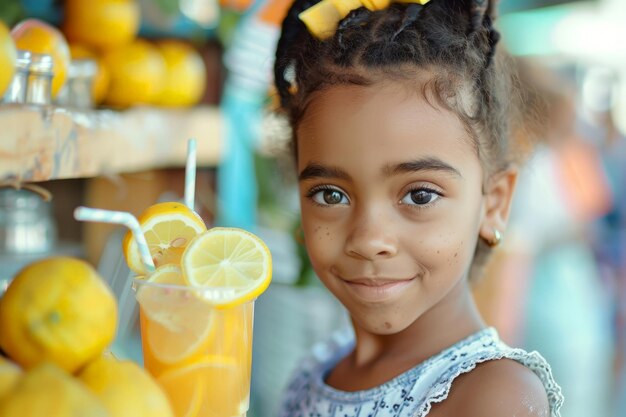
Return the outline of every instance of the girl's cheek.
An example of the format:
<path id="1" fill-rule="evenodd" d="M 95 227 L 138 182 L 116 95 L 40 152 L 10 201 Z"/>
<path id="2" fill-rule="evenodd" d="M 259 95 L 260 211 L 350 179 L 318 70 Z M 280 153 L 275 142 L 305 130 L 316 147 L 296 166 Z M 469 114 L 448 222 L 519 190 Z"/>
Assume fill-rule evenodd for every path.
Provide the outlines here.
<path id="1" fill-rule="evenodd" d="M 413 239 L 410 243 L 414 256 L 425 268 L 432 272 L 443 269 L 448 269 L 459 270 L 463 268 L 465 263 L 469 262 L 473 253 L 473 249 L 467 247 L 467 241 L 460 238 L 459 234 L 449 233 L 434 232 L 423 234 L 421 238 Z"/>
<path id="2" fill-rule="evenodd" d="M 317 225 L 310 228 L 307 234 L 305 230 L 305 242 L 310 256 L 315 258 L 326 259 L 332 256 L 337 250 L 336 243 L 337 245 L 337 240 L 330 227 L 326 226 Z"/>

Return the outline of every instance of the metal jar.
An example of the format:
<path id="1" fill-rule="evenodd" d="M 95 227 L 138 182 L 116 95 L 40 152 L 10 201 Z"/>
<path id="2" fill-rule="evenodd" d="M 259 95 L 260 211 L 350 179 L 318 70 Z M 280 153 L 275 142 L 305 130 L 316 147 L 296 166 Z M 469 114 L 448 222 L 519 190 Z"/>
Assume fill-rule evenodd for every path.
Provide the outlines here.
<path id="1" fill-rule="evenodd" d="M 50 251 L 56 243 L 57 232 L 52 213 L 50 202 L 43 200 L 41 196 L 29 190 L 18 190 L 11 188 L 0 188 L 0 254 L 27 254 L 42 253 Z"/>

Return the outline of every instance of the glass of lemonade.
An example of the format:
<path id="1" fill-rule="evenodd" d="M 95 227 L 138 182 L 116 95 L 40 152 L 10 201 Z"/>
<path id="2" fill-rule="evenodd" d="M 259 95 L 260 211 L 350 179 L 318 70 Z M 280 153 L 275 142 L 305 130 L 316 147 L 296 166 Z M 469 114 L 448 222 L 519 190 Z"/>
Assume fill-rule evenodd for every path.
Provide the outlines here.
<path id="1" fill-rule="evenodd" d="M 175 266 L 169 279 L 154 280 L 134 279 L 134 286 L 140 307 L 140 319 L 144 366 L 157 380 L 169 395 L 176 417 L 244 417 L 249 407 L 254 305 L 254 300 L 230 307 L 216 307 L 207 301 L 203 293 L 206 289 L 190 287 L 177 282 Z"/>
<path id="2" fill-rule="evenodd" d="M 187 245 L 179 262 L 157 266 L 156 270 L 134 280 L 134 288 L 139 307 L 144 366 L 156 379 L 168 394 L 176 417 L 245 417 L 249 407 L 254 306 L 255 300 L 270 284 L 272 272 L 271 252 L 260 238 L 242 229 L 214 227 L 195 236 Z M 174 228 L 168 223 L 163 231 L 168 242 L 181 240 L 170 231 Z M 169 222 L 175 225 L 176 219 Z"/>

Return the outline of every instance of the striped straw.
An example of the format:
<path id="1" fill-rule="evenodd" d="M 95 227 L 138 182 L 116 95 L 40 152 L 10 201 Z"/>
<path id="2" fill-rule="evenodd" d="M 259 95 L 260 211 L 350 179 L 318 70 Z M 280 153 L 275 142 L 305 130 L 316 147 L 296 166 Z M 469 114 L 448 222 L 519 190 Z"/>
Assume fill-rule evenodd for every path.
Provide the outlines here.
<path id="1" fill-rule="evenodd" d="M 184 197 L 185 205 L 194 211 L 195 193 L 196 167 L 196 140 L 192 138 L 188 140 L 187 155 L 185 175 L 185 182 Z"/>
<path id="2" fill-rule="evenodd" d="M 139 250 L 141 257 L 143 263 L 148 272 L 153 272 L 155 268 L 145 237 L 138 221 L 131 213 L 91 208 L 81 206 L 74 209 L 74 219 L 82 221 L 99 222 L 117 224 L 125 226 L 130 229 L 132 233 Z"/>

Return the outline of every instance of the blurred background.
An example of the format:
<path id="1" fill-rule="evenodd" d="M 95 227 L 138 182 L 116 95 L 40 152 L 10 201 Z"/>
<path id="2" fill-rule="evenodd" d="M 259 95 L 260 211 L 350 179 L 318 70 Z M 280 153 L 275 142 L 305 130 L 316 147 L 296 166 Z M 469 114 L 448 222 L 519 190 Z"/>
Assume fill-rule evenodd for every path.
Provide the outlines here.
<path id="1" fill-rule="evenodd" d="M 257 302 L 250 417 L 274 416 L 283 386 L 298 359 L 315 344 L 348 323 L 345 312 L 318 282 L 308 264 L 298 232 L 298 203 L 292 163 L 286 144 L 290 134 L 283 120 L 271 112 L 276 105 L 271 72 L 279 24 L 291 0 L 0 0 L 0 275 L 0 290 L 29 261 L 58 253 L 82 256 L 94 264 L 115 290 L 123 310 L 115 348 L 118 355 L 140 361 L 135 300 L 128 296 L 128 274 L 121 252 L 122 230 L 108 225 L 74 222 L 71 210 L 80 205 L 129 211 L 137 215 L 154 202 L 182 199 L 186 139 L 198 139 L 197 210 L 209 225 L 239 226 L 256 232 L 267 242 L 274 256 L 274 283 Z M 626 67 L 626 3 L 622 0 L 501 0 L 497 26 L 519 72 L 526 101 L 523 128 L 514 133 L 521 150 L 531 150 L 523 170 L 504 244 L 497 250 L 475 292 L 482 313 L 508 343 L 544 354 L 565 394 L 564 417 L 626 417 Z M 41 27 L 16 41 L 17 52 L 10 53 L 9 34 Z M 34 57 L 43 53 L 49 58 L 37 61 Z"/>

